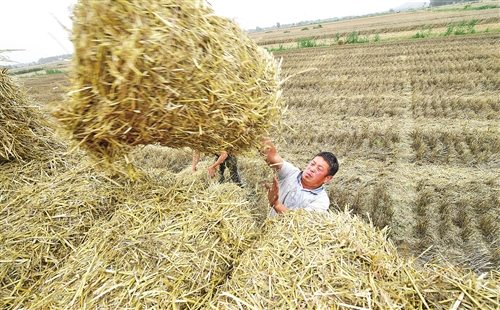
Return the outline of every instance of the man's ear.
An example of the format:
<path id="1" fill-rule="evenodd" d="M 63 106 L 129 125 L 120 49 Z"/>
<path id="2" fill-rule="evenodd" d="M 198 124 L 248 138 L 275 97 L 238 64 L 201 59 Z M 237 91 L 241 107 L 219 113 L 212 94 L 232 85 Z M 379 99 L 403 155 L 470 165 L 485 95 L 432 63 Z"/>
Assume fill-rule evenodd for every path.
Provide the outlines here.
<path id="1" fill-rule="evenodd" d="M 324 184 L 332 180 L 333 176 L 329 175 L 327 176 L 326 176 L 323 182 L 323 184 Z"/>

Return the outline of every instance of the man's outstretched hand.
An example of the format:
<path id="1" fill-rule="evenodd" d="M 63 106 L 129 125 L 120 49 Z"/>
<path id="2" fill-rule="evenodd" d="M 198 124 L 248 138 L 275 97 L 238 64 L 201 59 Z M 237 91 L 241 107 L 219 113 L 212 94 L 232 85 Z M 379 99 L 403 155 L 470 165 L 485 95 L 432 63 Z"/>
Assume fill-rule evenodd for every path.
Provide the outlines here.
<path id="1" fill-rule="evenodd" d="M 279 185 L 278 181 L 276 177 L 274 177 L 272 186 L 266 183 L 265 186 L 267 190 L 268 194 L 268 199 L 270 204 L 278 214 L 282 214 L 288 210 L 287 207 L 278 200 L 279 196 Z"/>
<path id="2" fill-rule="evenodd" d="M 279 186 L 278 181 L 276 177 L 274 177 L 272 186 L 268 185 L 270 184 L 265 183 L 265 186 L 267 190 L 268 195 L 268 199 L 271 206 L 274 207 L 278 201 L 279 195 Z"/>

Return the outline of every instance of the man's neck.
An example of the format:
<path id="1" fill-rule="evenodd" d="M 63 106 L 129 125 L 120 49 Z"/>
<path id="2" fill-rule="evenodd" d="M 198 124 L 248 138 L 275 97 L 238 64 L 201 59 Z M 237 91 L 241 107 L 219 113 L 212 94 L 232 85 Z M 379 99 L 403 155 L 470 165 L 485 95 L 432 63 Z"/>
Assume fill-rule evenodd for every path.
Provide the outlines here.
<path id="1" fill-rule="evenodd" d="M 318 186 L 310 185 L 305 184 L 304 180 L 302 178 L 301 180 L 301 184 L 303 188 L 309 190 L 313 190 L 317 189 L 322 186 L 322 184 Z"/>

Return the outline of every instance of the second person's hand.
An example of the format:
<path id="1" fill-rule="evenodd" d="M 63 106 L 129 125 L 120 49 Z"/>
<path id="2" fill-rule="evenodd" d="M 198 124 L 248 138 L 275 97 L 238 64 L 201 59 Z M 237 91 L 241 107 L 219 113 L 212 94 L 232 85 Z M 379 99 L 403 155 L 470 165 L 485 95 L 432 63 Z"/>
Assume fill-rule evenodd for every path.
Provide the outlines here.
<path id="1" fill-rule="evenodd" d="M 216 171 L 214 167 L 210 166 L 207 170 L 208 170 L 209 174 L 210 177 L 213 178 L 215 177 L 215 173 Z"/>

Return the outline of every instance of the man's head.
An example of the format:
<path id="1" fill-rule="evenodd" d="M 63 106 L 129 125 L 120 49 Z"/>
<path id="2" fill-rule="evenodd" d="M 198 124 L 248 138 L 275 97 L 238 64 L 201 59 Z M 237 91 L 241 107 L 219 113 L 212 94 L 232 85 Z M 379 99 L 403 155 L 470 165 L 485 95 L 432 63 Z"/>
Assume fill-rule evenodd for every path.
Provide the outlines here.
<path id="1" fill-rule="evenodd" d="M 315 155 L 315 156 L 304 170 L 302 174 L 302 183 L 304 188 L 309 189 L 313 189 L 317 188 L 331 180 L 338 170 L 339 165 L 336 156 L 329 152 L 321 152 Z"/>
<path id="2" fill-rule="evenodd" d="M 329 164 L 328 175 L 333 177 L 337 172 L 339 168 L 339 166 L 338 161 L 335 155 L 329 152 L 321 152 L 317 154 L 316 153 L 315 157 L 320 156 Z"/>

